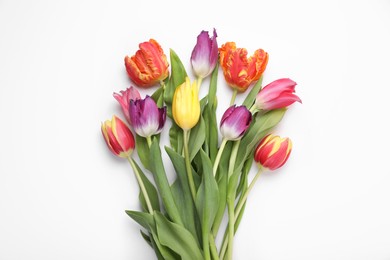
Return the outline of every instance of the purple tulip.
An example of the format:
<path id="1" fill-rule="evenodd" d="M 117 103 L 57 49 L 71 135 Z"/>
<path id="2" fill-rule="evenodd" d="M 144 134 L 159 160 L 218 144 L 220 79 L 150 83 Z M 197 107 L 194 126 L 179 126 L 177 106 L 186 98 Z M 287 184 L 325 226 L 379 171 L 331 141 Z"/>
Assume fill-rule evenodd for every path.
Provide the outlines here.
<path id="1" fill-rule="evenodd" d="M 131 124 L 137 134 L 146 138 L 161 132 L 166 120 L 166 107 L 158 108 L 154 100 L 150 97 L 146 95 L 145 99 L 131 100 L 130 102 L 129 111 Z"/>
<path id="2" fill-rule="evenodd" d="M 244 134 L 248 128 L 252 120 L 252 115 L 250 111 L 244 106 L 239 106 L 233 105 L 226 110 L 222 117 L 220 125 L 220 130 L 223 137 L 228 140 L 239 140 Z"/>
<path id="3" fill-rule="evenodd" d="M 204 78 L 211 74 L 215 67 L 217 63 L 218 59 L 218 45 L 216 39 L 217 36 L 215 28 L 212 36 L 210 39 L 208 31 L 203 31 L 198 35 L 197 39 L 197 43 L 192 51 L 191 60 L 192 67 L 196 76 L 201 77 L 199 78 Z"/>

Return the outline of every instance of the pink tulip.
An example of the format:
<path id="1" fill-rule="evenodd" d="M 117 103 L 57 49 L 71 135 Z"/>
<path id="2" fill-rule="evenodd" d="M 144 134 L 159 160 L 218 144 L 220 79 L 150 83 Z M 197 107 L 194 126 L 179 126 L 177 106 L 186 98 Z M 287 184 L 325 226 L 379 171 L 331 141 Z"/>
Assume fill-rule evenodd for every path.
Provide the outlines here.
<path id="1" fill-rule="evenodd" d="M 136 100 L 141 99 L 140 92 L 139 94 L 138 90 L 131 86 L 132 87 L 128 88 L 124 91 L 122 89 L 119 94 L 117 93 L 113 93 L 113 96 L 119 103 L 121 105 L 122 111 L 128 123 L 131 124 L 129 110 L 130 100 Z"/>
<path id="2" fill-rule="evenodd" d="M 192 52 L 191 58 L 191 62 L 193 70 L 198 77 L 204 78 L 211 74 L 215 67 L 217 63 L 218 59 L 218 46 L 216 38 L 217 36 L 216 31 L 214 28 L 213 35 L 210 39 L 209 32 L 203 31 L 198 35 L 197 39 L 197 43 Z"/>
<path id="3" fill-rule="evenodd" d="M 297 95 L 293 94 L 295 91 L 296 82 L 295 82 L 290 79 L 286 78 L 282 78 L 272 82 L 263 88 L 257 95 L 255 104 L 258 109 L 263 110 L 270 110 L 287 107 L 296 101 L 302 103 L 300 98 Z"/>

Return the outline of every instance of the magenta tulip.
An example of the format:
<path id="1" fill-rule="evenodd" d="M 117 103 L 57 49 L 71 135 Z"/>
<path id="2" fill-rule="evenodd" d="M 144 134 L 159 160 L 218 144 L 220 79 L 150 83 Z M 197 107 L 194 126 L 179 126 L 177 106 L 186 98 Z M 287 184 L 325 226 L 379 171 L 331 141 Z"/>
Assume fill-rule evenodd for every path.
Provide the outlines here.
<path id="1" fill-rule="evenodd" d="M 129 111 L 131 124 L 137 134 L 146 138 L 150 137 L 161 132 L 166 120 L 166 107 L 158 108 L 154 100 L 147 95 L 145 99 L 131 100 L 130 101 Z"/>
<path id="2" fill-rule="evenodd" d="M 217 34 L 214 28 L 213 35 L 210 39 L 208 31 L 203 31 L 198 35 L 197 39 L 197 43 L 194 48 L 192 52 L 191 58 L 191 62 L 194 73 L 200 78 L 204 78 L 211 74 L 215 67 L 217 63 L 218 59 L 218 45 L 216 40 Z"/>
<path id="3" fill-rule="evenodd" d="M 121 107 L 124 115 L 129 124 L 131 124 L 130 120 L 130 116 L 129 111 L 130 100 L 136 100 L 141 99 L 140 92 L 139 94 L 138 90 L 131 86 L 132 87 L 128 88 L 124 91 L 123 90 L 118 93 L 113 93 L 113 97 L 117 100 Z"/>
<path id="4" fill-rule="evenodd" d="M 263 110 L 270 110 L 287 107 L 288 106 L 295 102 L 299 102 L 302 103 L 300 98 L 295 94 L 295 89 L 296 83 L 290 79 L 286 78 L 282 78 L 272 82 L 263 88 L 257 95 L 255 104 L 258 109 Z"/>
<path id="5" fill-rule="evenodd" d="M 252 120 L 252 115 L 250 111 L 244 106 L 239 106 L 233 105 L 225 111 L 222 117 L 220 125 L 220 130 L 223 137 L 227 140 L 238 140 L 244 135 L 250 124 Z"/>

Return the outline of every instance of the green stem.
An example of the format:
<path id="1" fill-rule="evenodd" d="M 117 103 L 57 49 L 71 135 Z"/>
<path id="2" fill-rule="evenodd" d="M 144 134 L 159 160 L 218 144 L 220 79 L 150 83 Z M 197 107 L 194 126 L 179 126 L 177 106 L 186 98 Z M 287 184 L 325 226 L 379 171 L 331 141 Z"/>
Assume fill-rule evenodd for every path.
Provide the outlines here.
<path id="1" fill-rule="evenodd" d="M 224 235 L 223 242 L 221 248 L 220 253 L 219 255 L 220 259 L 224 259 L 226 252 L 226 250 L 228 245 L 227 234 L 228 230 L 226 230 Z"/>
<path id="2" fill-rule="evenodd" d="M 197 80 L 197 86 L 198 92 L 200 89 L 203 78 L 202 77 L 198 77 Z"/>
<path id="3" fill-rule="evenodd" d="M 209 234 L 209 239 L 211 255 L 213 260 L 219 260 L 219 258 L 216 245 L 215 243 L 215 239 L 213 235 L 211 234 Z"/>
<path id="4" fill-rule="evenodd" d="M 227 258 L 228 260 L 232 260 L 233 255 L 233 251 L 234 231 L 235 218 L 234 209 L 234 195 L 236 194 L 230 194 L 232 195 L 228 195 L 228 200 L 227 205 L 228 203 L 228 217 L 229 221 L 228 224 L 228 245 Z"/>
<path id="5" fill-rule="evenodd" d="M 133 160 L 129 155 L 127 158 L 134 172 L 138 183 L 142 193 L 145 199 L 149 213 L 152 214 L 153 214 L 153 209 L 150 200 L 143 182 L 141 178 L 137 168 Z"/>
<path id="6" fill-rule="evenodd" d="M 184 153 L 186 169 L 189 183 L 189 185 L 192 197 L 194 202 L 196 201 L 196 190 L 192 173 L 190 160 L 189 155 L 188 143 L 189 141 L 189 131 L 184 130 L 183 139 L 184 137 Z"/>
<path id="7" fill-rule="evenodd" d="M 221 145 L 219 149 L 214 163 L 213 170 L 213 174 L 215 177 L 218 167 L 223 151 L 228 140 L 225 138 L 223 138 Z"/>
<path id="8" fill-rule="evenodd" d="M 235 216 L 234 221 L 237 221 L 237 219 L 243 206 L 245 203 L 250 192 L 257 180 L 260 176 L 263 171 L 262 167 L 260 167 L 257 173 L 253 179 L 245 192 L 240 200 L 240 201 L 237 206 L 235 210 Z"/>
<path id="9" fill-rule="evenodd" d="M 202 238 L 203 246 L 204 260 L 210 260 L 210 249 L 209 240 L 208 225 L 204 223 L 203 222 L 202 231 Z"/>
<path id="10" fill-rule="evenodd" d="M 233 93 L 231 98 L 230 105 L 231 107 L 235 102 L 235 100 L 238 92 L 237 89 L 233 89 Z"/>
<path id="11" fill-rule="evenodd" d="M 147 136 L 149 137 L 146 137 L 147 143 L 149 148 L 150 148 L 152 143 L 151 136 Z"/>
<path id="12" fill-rule="evenodd" d="M 234 170 L 235 163 L 238 151 L 238 149 L 240 144 L 240 140 L 239 140 L 235 142 L 234 143 L 232 149 L 231 155 L 229 163 L 228 175 L 229 179 L 232 174 L 233 174 Z"/>
<path id="13" fill-rule="evenodd" d="M 250 109 L 250 113 L 251 111 L 252 115 L 256 114 L 259 110 L 257 108 L 256 104 L 253 104 L 251 108 Z"/>

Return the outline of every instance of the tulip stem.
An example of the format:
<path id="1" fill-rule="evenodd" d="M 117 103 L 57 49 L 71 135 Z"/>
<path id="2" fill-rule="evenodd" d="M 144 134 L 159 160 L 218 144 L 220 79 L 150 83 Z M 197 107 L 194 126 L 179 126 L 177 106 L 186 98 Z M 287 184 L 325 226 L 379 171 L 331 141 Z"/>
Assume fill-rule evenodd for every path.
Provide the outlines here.
<path id="1" fill-rule="evenodd" d="M 147 136 L 149 137 L 146 137 L 147 142 L 149 149 L 151 147 L 152 143 L 151 136 Z"/>
<path id="2" fill-rule="evenodd" d="M 184 152 L 185 162 L 187 173 L 189 185 L 192 197 L 194 202 L 196 201 L 196 190 L 192 173 L 190 160 L 189 155 L 188 142 L 189 144 L 189 131 L 185 130 L 183 130 L 184 146 Z"/>
<path id="3" fill-rule="evenodd" d="M 209 234 L 209 238 L 210 248 L 211 255 L 213 260 L 219 260 L 219 258 L 216 245 L 215 243 L 215 239 L 213 235 L 211 234 Z"/>
<path id="4" fill-rule="evenodd" d="M 235 162 L 237 157 L 238 149 L 240 145 L 241 140 L 238 140 L 234 142 L 232 149 L 231 156 L 229 162 L 228 174 L 228 178 L 230 178 L 234 171 Z"/>
<path id="5" fill-rule="evenodd" d="M 225 138 L 223 138 L 221 145 L 219 149 L 214 163 L 213 170 L 213 175 L 216 176 L 216 174 L 218 167 L 223 151 L 228 140 Z"/>
<path id="6" fill-rule="evenodd" d="M 235 101 L 237 94 L 237 89 L 233 89 L 233 93 L 231 98 L 230 105 L 231 107 L 235 102 Z"/>
<path id="7" fill-rule="evenodd" d="M 150 199 L 147 192 L 144 184 L 141 177 L 137 167 L 133 159 L 129 156 L 127 158 L 134 172 L 138 183 L 142 193 L 146 202 L 149 213 L 153 215 L 153 208 L 151 204 Z"/>
<path id="8" fill-rule="evenodd" d="M 253 179 L 245 192 L 242 196 L 237 206 L 236 205 L 234 221 L 238 221 L 237 220 L 244 205 L 250 192 L 257 180 L 260 176 L 263 171 L 263 167 L 262 169 L 261 165 L 257 173 Z"/>
<path id="9" fill-rule="evenodd" d="M 197 80 L 197 86 L 198 92 L 199 92 L 203 78 L 202 77 L 198 77 Z"/>
<path id="10" fill-rule="evenodd" d="M 250 111 L 252 114 L 253 115 L 259 111 L 256 106 L 255 103 L 250 109 Z"/>
<path id="11" fill-rule="evenodd" d="M 234 204 L 234 200 L 235 194 L 229 194 L 228 197 L 227 205 L 228 207 L 228 245 L 227 258 L 228 260 L 232 260 L 233 252 L 234 231 L 235 221 Z"/>

